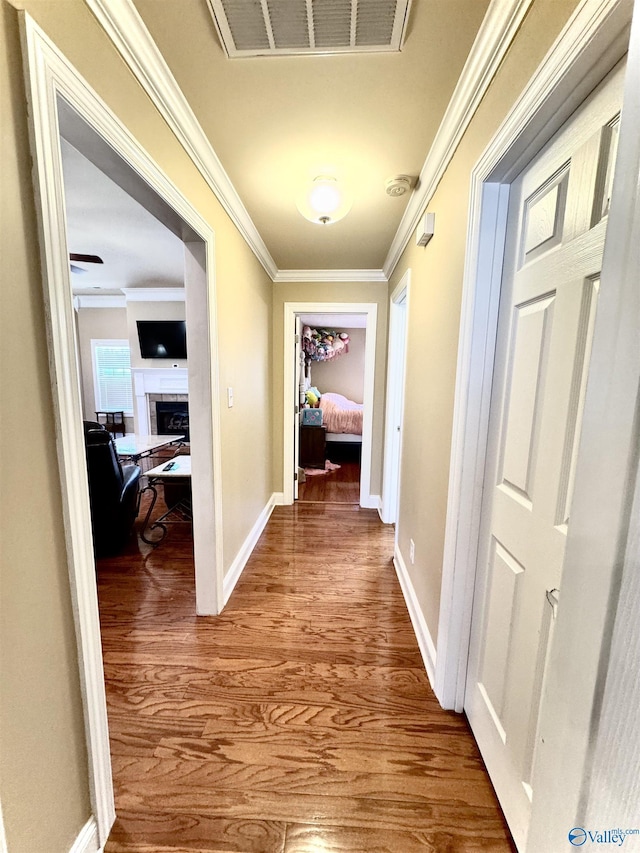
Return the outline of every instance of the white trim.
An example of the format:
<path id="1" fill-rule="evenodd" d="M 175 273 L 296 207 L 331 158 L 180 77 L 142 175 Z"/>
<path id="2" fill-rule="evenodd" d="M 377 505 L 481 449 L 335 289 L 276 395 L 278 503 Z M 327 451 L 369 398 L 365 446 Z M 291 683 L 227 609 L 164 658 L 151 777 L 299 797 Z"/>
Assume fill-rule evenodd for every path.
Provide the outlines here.
<path id="1" fill-rule="evenodd" d="M 484 475 L 490 398 L 508 197 L 508 181 L 539 148 L 548 140 L 625 52 L 631 11 L 631 0 L 582 0 L 472 172 L 469 221 L 465 262 L 456 384 L 438 638 L 439 648 L 435 693 L 444 708 L 463 709 L 478 542 L 481 498 Z"/>
<path id="2" fill-rule="evenodd" d="M 76 310 L 88 308 L 126 308 L 126 300 L 124 296 L 90 294 L 92 295 L 78 295 L 74 296 L 74 306 Z"/>
<path id="3" fill-rule="evenodd" d="M 430 684 L 434 687 L 436 664 L 436 648 L 430 633 L 408 571 L 396 542 L 394 549 L 393 562 L 402 591 Z"/>
<path id="4" fill-rule="evenodd" d="M 373 433 L 373 424 L 377 323 L 377 303 L 327 302 L 286 302 L 284 308 L 283 374 L 284 379 L 283 444 L 283 492 L 285 505 L 293 504 L 294 499 L 293 478 L 294 466 L 295 384 L 294 380 L 295 344 L 295 319 L 298 314 L 365 314 L 367 318 L 366 325 L 363 403 L 363 421 L 360 490 L 360 506 L 377 508 L 377 497 L 371 495 L 370 491 Z"/>
<path id="5" fill-rule="evenodd" d="M 131 0 L 86 0 L 88 5 L 136 78 L 203 176 L 229 216 L 272 280 L 277 272 L 277 267 L 256 227 L 183 93 L 139 14 Z"/>
<path id="6" fill-rule="evenodd" d="M 349 269 L 340 270 L 326 269 L 308 270 L 279 270 L 273 278 L 274 283 L 283 283 L 314 282 L 321 283 L 334 282 L 338 283 L 353 282 L 378 283 L 388 283 L 388 278 L 383 270 Z"/>
<path id="7" fill-rule="evenodd" d="M 368 508 L 377 510 L 378 512 L 381 504 L 381 499 L 380 495 L 373 494 L 369 494 L 360 499 L 360 506 L 364 508 Z"/>
<path id="8" fill-rule="evenodd" d="M 76 354 L 75 325 L 66 239 L 64 196 L 57 109 L 59 95 L 130 165 L 198 236 L 206 256 L 201 283 L 194 274 L 185 276 L 187 291 L 193 287 L 193 298 L 187 299 L 187 311 L 197 309 L 199 327 L 209 334 L 198 334 L 200 356 L 190 373 L 190 386 L 202 404 L 194 412 L 194 428 L 202 431 L 198 478 L 193 478 L 194 508 L 200 505 L 207 510 L 206 524 L 194 515 L 194 544 L 196 554 L 198 613 L 217 612 L 221 606 L 222 584 L 222 515 L 218 361 L 217 354 L 214 233 L 27 13 L 20 13 L 34 171 L 34 189 L 40 229 L 40 246 L 54 405 L 56 412 L 56 436 L 69 570 L 85 716 L 91 801 L 100 843 L 105 843 L 115 818 L 95 573 Z"/>
<path id="9" fill-rule="evenodd" d="M 170 302 L 184 302 L 186 299 L 186 288 L 144 288 L 121 288 L 127 302 Z"/>
<path id="10" fill-rule="evenodd" d="M 223 603 L 226 605 L 256 545 L 269 520 L 274 508 L 278 503 L 279 494 L 273 493 L 254 524 L 225 575 L 223 582 Z"/>
<path id="11" fill-rule="evenodd" d="M 384 273 L 390 278 L 425 209 L 432 198 L 441 179 L 481 100 L 488 88 L 533 0 L 492 0 L 482 23 L 421 171 L 417 186 L 408 203 L 383 265 Z"/>
<path id="12" fill-rule="evenodd" d="M 92 816 L 80 831 L 68 853 L 97 853 L 101 850 L 98 838 L 97 824 L 95 820 Z"/>
<path id="13" fill-rule="evenodd" d="M 272 496 L 274 506 L 280 506 L 285 505 L 284 494 L 283 492 L 274 492 Z"/>
<path id="14" fill-rule="evenodd" d="M 411 269 L 408 268 L 390 296 L 389 335 L 387 358 L 387 372 L 383 482 L 380 512 L 382 523 L 391 524 L 397 521 L 400 475 L 400 464 L 402 457 L 402 431 L 404 415 L 406 356 L 411 278 Z M 401 360 L 397 356 L 398 342 L 402 342 L 403 351 Z M 400 440 L 396 443 L 397 429 L 400 429 Z M 398 411 L 400 415 L 400 422 L 398 426 Z"/>

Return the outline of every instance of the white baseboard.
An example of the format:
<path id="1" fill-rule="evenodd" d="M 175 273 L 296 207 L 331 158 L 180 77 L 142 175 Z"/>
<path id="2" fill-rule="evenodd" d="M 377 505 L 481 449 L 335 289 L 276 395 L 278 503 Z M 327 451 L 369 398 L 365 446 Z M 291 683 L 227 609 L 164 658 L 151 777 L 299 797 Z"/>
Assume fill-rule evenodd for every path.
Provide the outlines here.
<path id="1" fill-rule="evenodd" d="M 68 853 L 100 853 L 101 850 L 98 839 L 97 825 L 93 815 L 87 822 L 81 830 Z"/>
<path id="2" fill-rule="evenodd" d="M 406 566 L 406 565 L 396 544 L 394 551 L 393 561 L 402 590 L 416 637 L 431 686 L 435 690 L 436 648 L 431 636 Z"/>
<path id="3" fill-rule="evenodd" d="M 274 492 L 272 496 L 273 504 L 275 506 L 280 506 L 285 505 L 284 492 Z"/>
<path id="4" fill-rule="evenodd" d="M 273 493 L 270 497 L 265 507 L 261 512 L 225 576 L 223 582 L 223 603 L 226 605 L 257 542 L 264 529 L 277 502 L 278 493 Z"/>

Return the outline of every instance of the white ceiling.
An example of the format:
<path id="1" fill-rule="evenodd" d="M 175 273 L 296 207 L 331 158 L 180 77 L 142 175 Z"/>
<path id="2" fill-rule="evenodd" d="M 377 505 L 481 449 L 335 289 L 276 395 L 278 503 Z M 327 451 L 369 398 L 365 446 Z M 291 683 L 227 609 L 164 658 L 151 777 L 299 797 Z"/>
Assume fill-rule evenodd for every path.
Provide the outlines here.
<path id="1" fill-rule="evenodd" d="M 221 44 L 206 0 L 132 0 L 245 207 L 279 270 L 381 270 L 411 193 L 395 199 L 385 193 L 385 181 L 397 175 L 419 176 L 490 0 L 413 0 L 402 52 L 259 57 L 228 59 Z M 298 212 L 294 201 L 312 179 L 328 173 L 343 181 L 353 196 L 353 208 L 343 220 L 325 228 L 306 221 Z M 290 0 L 269 0 L 269 8 L 286 7 Z"/>
<path id="2" fill-rule="evenodd" d="M 385 180 L 399 174 L 418 176 L 490 0 L 413 0 L 402 52 L 352 55 L 286 56 L 229 59 L 222 48 L 206 0 L 135 0 L 136 7 L 171 69 L 280 270 L 381 270 L 411 193 L 393 199 L 385 193 Z M 70 252 L 101 255 L 105 265 L 85 265 L 87 274 L 71 276 L 74 293 L 119 293 L 122 287 L 183 287 L 183 241 L 67 142 L 62 142 Z M 333 174 L 345 182 L 353 196 L 353 207 L 345 219 L 325 228 L 308 222 L 296 211 L 295 198 L 305 184 L 319 174 Z"/>
<path id="3" fill-rule="evenodd" d="M 120 293 L 120 288 L 161 287 L 184 287 L 184 247 L 181 240 L 65 140 L 61 138 L 69 251 L 75 253 L 99 255 L 105 264 L 73 264 L 87 270 L 83 275 L 72 274 L 72 287 L 75 294 L 101 294 Z"/>
<path id="4" fill-rule="evenodd" d="M 330 328 L 337 329 L 362 328 L 366 328 L 367 315 L 359 314 L 340 314 L 336 313 L 326 314 L 313 313 L 315 314 L 303 314 L 299 315 L 303 324 L 316 328 L 322 328 L 326 329 Z"/>

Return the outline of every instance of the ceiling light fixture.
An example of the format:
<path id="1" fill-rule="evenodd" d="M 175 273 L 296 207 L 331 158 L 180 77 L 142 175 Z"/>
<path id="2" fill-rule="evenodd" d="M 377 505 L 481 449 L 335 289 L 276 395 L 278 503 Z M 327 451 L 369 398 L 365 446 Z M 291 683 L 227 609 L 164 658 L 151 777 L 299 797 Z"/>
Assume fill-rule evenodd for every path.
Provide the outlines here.
<path id="1" fill-rule="evenodd" d="M 302 216 L 312 222 L 322 225 L 330 225 L 342 219 L 349 212 L 352 202 L 345 191 L 334 177 L 322 175 L 315 178 L 312 182 L 296 200 L 296 205 Z"/>

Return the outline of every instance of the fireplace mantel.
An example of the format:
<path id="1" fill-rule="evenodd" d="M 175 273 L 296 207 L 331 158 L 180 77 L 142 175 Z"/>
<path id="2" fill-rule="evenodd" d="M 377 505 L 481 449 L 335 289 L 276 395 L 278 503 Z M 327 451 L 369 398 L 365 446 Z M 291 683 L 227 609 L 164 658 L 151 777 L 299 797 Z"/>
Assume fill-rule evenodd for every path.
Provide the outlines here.
<path id="1" fill-rule="evenodd" d="M 150 434 L 149 407 L 148 394 L 175 394 L 188 395 L 188 370 L 184 368 L 132 368 L 133 387 L 135 400 L 135 433 L 145 436 Z"/>

